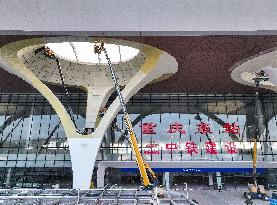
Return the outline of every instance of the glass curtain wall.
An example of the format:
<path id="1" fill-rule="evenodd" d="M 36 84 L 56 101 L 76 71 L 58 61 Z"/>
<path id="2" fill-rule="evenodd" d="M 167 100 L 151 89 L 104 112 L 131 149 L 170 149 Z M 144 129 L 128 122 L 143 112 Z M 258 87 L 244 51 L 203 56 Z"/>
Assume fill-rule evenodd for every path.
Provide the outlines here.
<path id="1" fill-rule="evenodd" d="M 252 161 L 253 138 L 258 137 L 258 161 L 275 161 L 277 150 L 276 108 L 277 96 L 272 94 L 262 95 L 260 98 L 262 113 L 257 119 L 256 105 L 255 98 L 253 95 L 189 95 L 166 95 L 144 94 L 136 95 L 128 104 L 128 109 L 131 114 L 136 135 L 140 144 L 141 152 L 146 160 L 166 160 L 181 161 L 185 160 L 234 161 Z M 102 147 L 103 151 L 102 160 L 135 160 L 128 143 L 121 134 L 111 129 L 109 134 L 111 137 Z M 123 122 L 123 114 L 119 114 L 114 122 L 118 124 L 127 135 L 126 127 Z M 258 125 L 259 127 L 259 133 L 255 132 Z M 257 125 L 257 121 L 262 122 Z"/>
<path id="2" fill-rule="evenodd" d="M 276 116 L 277 110 L 277 94 L 261 94 L 259 106 L 262 111 L 257 125 L 255 96 L 250 94 L 191 95 L 179 94 L 137 94 L 128 102 L 127 107 L 131 117 L 142 154 L 146 160 L 165 160 L 182 161 L 187 160 L 230 161 L 247 161 L 252 160 L 253 137 L 258 136 L 258 161 L 275 161 L 277 152 L 277 120 Z M 56 114 L 48 102 L 40 94 L 0 94 L 0 187 L 13 186 L 30 187 L 53 184 L 57 181 L 64 183 L 65 188 L 71 182 L 71 165 L 69 151 L 63 128 Z M 134 156 L 129 145 L 122 134 L 113 129 L 116 122 L 127 135 L 126 127 L 123 122 L 123 116 L 120 112 L 108 130 L 104 138 L 96 160 L 135 160 Z M 85 128 L 86 94 L 70 94 L 70 104 L 73 110 L 76 127 L 81 133 Z M 58 98 L 66 105 L 66 97 L 62 94 L 57 94 Z M 113 101 L 116 96 L 112 96 L 106 107 Z M 260 132 L 255 132 L 258 125 Z"/>
<path id="3" fill-rule="evenodd" d="M 39 94 L 2 94 L 0 100 L 0 187 L 35 187 L 39 186 L 48 187 L 58 182 L 66 187 L 72 183 L 72 176 L 70 156 L 67 142 L 63 128 L 59 119 L 49 103 Z M 74 111 L 74 118 L 77 128 L 81 130 L 84 126 L 85 120 L 82 110 L 86 105 L 86 97 L 81 94 L 71 95 L 72 108 Z M 57 95 L 65 105 L 66 103 L 64 95 Z"/>

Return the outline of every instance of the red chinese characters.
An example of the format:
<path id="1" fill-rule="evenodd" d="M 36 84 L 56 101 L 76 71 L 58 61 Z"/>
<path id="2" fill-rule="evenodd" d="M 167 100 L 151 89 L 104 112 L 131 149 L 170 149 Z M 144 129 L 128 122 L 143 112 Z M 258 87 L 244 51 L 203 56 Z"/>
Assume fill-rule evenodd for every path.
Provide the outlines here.
<path id="1" fill-rule="evenodd" d="M 235 146 L 234 142 L 227 142 L 225 145 L 226 148 L 228 153 L 231 154 L 237 154 L 236 148 L 236 144 Z"/>
<path id="2" fill-rule="evenodd" d="M 184 129 L 183 131 L 183 125 L 179 123 L 175 122 L 174 124 L 170 124 L 170 130 L 169 128 L 168 133 L 176 133 L 177 131 L 182 134 L 185 134 L 186 133 Z"/>
<path id="3" fill-rule="evenodd" d="M 198 131 L 194 133 L 196 134 L 197 133 L 204 134 L 208 134 L 208 133 L 212 134 L 211 129 L 209 124 L 202 122 L 199 124 L 197 124 L 198 128 Z"/>
<path id="4" fill-rule="evenodd" d="M 166 149 L 171 151 L 170 152 L 171 154 L 173 152 L 173 150 L 177 150 L 177 145 L 178 144 L 174 143 L 170 142 L 172 143 L 167 143 L 166 145 Z"/>
<path id="5" fill-rule="evenodd" d="M 240 128 L 238 123 L 225 123 L 223 127 L 224 127 L 224 132 L 235 134 L 240 134 Z M 142 134 L 156 134 L 155 127 L 158 125 L 152 122 L 148 122 L 143 124 L 139 126 L 142 127 Z M 211 127 L 208 123 L 202 122 L 198 124 L 197 123 L 198 131 L 194 133 L 196 134 L 198 133 L 203 134 L 212 134 Z M 169 133 L 174 133 L 178 132 L 182 134 L 186 134 L 186 132 L 183 128 L 183 124 L 176 122 L 172 124 L 170 124 L 170 129 L 166 132 Z"/>
<path id="6" fill-rule="evenodd" d="M 198 153 L 196 144 L 193 142 L 186 142 L 185 147 L 188 154 L 192 154 L 193 153 L 197 154 Z"/>
<path id="7" fill-rule="evenodd" d="M 183 124 L 177 122 L 173 122 L 170 126 L 167 132 L 173 134 L 169 137 L 171 138 L 170 142 L 174 137 L 177 139 L 174 139 L 175 143 L 171 142 L 165 144 L 165 147 L 159 149 L 159 144 L 153 142 L 151 137 L 151 141 L 146 145 L 146 149 L 144 150 L 144 154 L 161 154 L 164 148 L 171 153 L 180 149 L 182 154 L 182 150 L 188 154 L 192 155 L 193 154 L 198 154 L 200 151 L 202 156 L 202 144 L 196 145 L 194 141 L 180 142 L 181 141 L 176 142 L 175 140 L 181 140 L 181 138 L 177 138 L 175 133 L 183 135 L 186 134 Z M 195 134 L 199 133 L 203 135 L 207 135 L 209 141 L 203 143 L 205 151 L 206 149 L 206 154 L 212 154 L 210 155 L 218 154 L 219 150 L 223 151 L 229 154 L 237 154 L 238 152 L 236 146 L 234 142 L 228 142 L 223 145 L 218 144 L 207 134 L 212 134 L 211 125 L 204 122 L 200 122 L 197 126 L 197 130 Z M 156 134 L 156 130 L 157 124 L 150 122 L 141 124 L 142 134 Z M 224 127 L 224 132 L 229 133 L 236 134 L 240 134 L 240 128 L 238 123 L 234 122 L 235 123 L 225 123 L 223 127 Z M 181 147 L 180 143 L 184 143 L 182 147 Z"/>
<path id="8" fill-rule="evenodd" d="M 155 154 L 160 154 L 160 151 L 158 150 L 159 144 L 155 143 L 150 143 L 146 144 L 147 151 L 146 149 L 144 152 L 144 154 L 148 155 Z"/>
<path id="9" fill-rule="evenodd" d="M 231 123 L 233 124 L 227 123 L 225 123 L 224 126 L 225 132 L 235 134 L 240 134 L 240 129 L 238 124 L 236 123 Z"/>
<path id="10" fill-rule="evenodd" d="M 150 148 L 155 148 L 159 147 L 159 144 L 155 143 L 150 143 L 145 145 L 147 146 L 145 147 Z"/>
<path id="11" fill-rule="evenodd" d="M 148 123 L 144 123 L 141 125 L 139 126 L 142 127 L 142 134 L 156 134 L 155 130 L 153 129 L 158 125 L 152 122 Z"/>
<path id="12" fill-rule="evenodd" d="M 149 155 L 156 154 L 160 154 L 160 151 L 158 150 L 146 150 L 145 149 L 144 154 Z"/>
<path id="13" fill-rule="evenodd" d="M 206 150 L 206 154 L 217 154 L 216 142 L 215 144 L 215 142 L 206 142 L 205 145 Z"/>
<path id="14" fill-rule="evenodd" d="M 193 155 L 194 154 L 198 154 L 200 149 L 201 149 L 201 144 L 199 148 L 193 141 L 186 141 L 184 145 L 184 150 L 185 150 L 187 154 Z M 144 154 L 150 155 L 155 154 L 161 154 L 161 150 L 159 149 L 160 145 L 156 143 L 150 143 L 146 144 L 146 149 L 144 150 Z M 209 142 L 205 142 L 205 146 L 206 154 L 212 154 L 210 155 L 218 154 L 218 149 L 220 149 L 216 143 L 217 142 L 210 141 Z M 237 154 L 238 152 L 237 148 L 236 147 L 235 142 L 226 142 L 221 148 L 221 149 L 225 148 L 227 154 Z M 165 149 L 170 151 L 169 152 L 172 154 L 174 150 L 175 151 L 181 149 L 182 149 L 179 143 L 175 143 L 171 142 L 166 144 L 165 145 Z"/>

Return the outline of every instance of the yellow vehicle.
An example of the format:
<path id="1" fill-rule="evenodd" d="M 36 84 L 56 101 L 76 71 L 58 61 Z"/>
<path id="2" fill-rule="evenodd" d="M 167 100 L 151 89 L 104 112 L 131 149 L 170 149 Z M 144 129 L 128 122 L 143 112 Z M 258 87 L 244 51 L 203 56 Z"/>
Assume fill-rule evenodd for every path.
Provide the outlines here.
<path id="1" fill-rule="evenodd" d="M 246 201 L 247 204 L 252 204 L 251 199 L 259 199 L 268 200 L 268 196 L 266 195 L 264 186 L 262 185 L 258 185 L 257 180 L 257 170 L 256 172 L 257 166 L 257 140 L 259 139 L 260 133 L 259 127 L 260 115 L 257 111 L 258 104 L 259 98 L 259 88 L 260 82 L 268 81 L 269 77 L 267 76 L 263 70 L 259 71 L 261 72 L 255 73 L 255 77 L 253 79 L 254 83 L 255 81 L 256 94 L 256 107 L 255 111 L 256 121 L 256 132 L 253 141 L 254 144 L 253 149 L 253 173 L 252 171 L 253 177 L 253 184 L 248 184 L 249 193 L 245 192 L 244 195 L 247 200 Z"/>
<path id="2" fill-rule="evenodd" d="M 111 61 L 105 48 L 103 42 L 99 42 L 101 43 L 95 43 L 94 52 L 97 54 L 101 54 L 103 51 L 108 62 L 109 68 L 115 85 L 116 91 L 120 101 L 122 108 L 124 116 L 124 121 L 128 131 L 129 135 L 130 136 L 128 140 L 134 152 L 136 157 L 136 161 L 140 172 L 141 178 L 142 183 L 145 189 L 152 189 L 156 184 L 157 178 L 155 174 L 148 164 L 144 161 L 141 154 L 138 146 L 137 139 L 134 132 L 133 127 L 128 114 L 124 101 L 123 97 L 121 93 L 119 85 L 114 71 L 112 65 Z"/>

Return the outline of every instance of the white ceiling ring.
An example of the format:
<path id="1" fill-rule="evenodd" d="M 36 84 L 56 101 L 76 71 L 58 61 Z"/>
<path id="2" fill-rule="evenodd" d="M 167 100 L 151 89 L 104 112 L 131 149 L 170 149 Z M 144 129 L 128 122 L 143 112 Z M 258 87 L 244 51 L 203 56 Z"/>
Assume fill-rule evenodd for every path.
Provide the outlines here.
<path id="1" fill-rule="evenodd" d="M 247 59 L 243 62 L 233 67 L 231 74 L 232 79 L 237 82 L 241 84 L 244 84 L 250 86 L 255 86 L 255 82 L 253 80 L 254 75 L 253 74 L 261 71 L 262 70 L 269 76 L 269 80 L 265 82 L 261 82 L 260 85 L 262 88 L 269 89 L 275 91 L 277 91 L 277 50 L 271 50 L 271 51 L 263 53 L 260 54 Z"/>

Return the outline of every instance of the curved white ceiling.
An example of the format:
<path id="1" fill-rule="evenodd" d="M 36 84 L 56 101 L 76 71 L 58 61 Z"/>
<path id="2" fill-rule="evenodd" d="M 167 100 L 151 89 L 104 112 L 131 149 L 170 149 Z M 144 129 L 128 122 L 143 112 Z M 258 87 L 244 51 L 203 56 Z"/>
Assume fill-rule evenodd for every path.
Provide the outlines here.
<path id="1" fill-rule="evenodd" d="M 242 63 L 236 66 L 232 71 L 231 76 L 233 80 L 239 83 L 251 86 L 255 86 L 255 84 L 253 80 L 254 74 L 254 73 L 258 72 L 262 70 L 265 71 L 266 75 L 268 75 L 269 79 L 268 81 L 262 82 L 260 83 L 261 87 L 272 90 L 277 91 L 277 50 L 274 50 L 269 52 L 263 53 L 259 55 L 251 57 L 252 58 L 247 59 Z"/>

